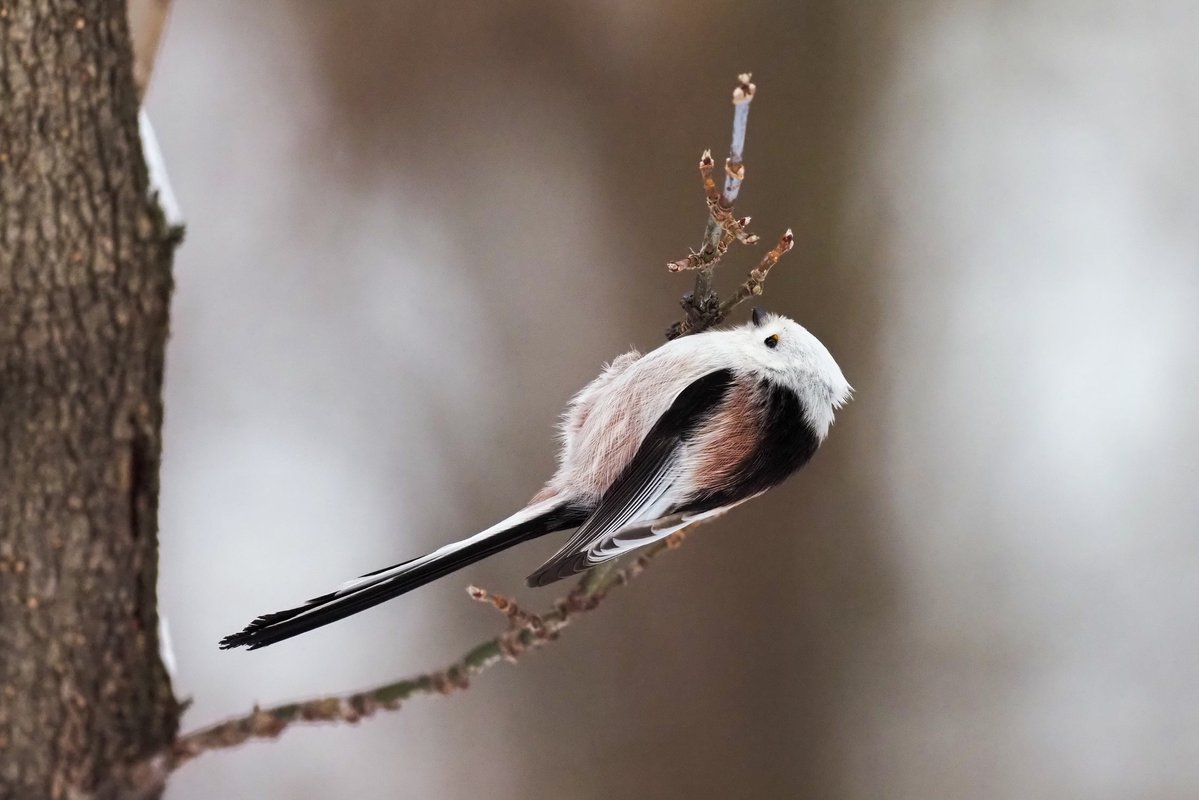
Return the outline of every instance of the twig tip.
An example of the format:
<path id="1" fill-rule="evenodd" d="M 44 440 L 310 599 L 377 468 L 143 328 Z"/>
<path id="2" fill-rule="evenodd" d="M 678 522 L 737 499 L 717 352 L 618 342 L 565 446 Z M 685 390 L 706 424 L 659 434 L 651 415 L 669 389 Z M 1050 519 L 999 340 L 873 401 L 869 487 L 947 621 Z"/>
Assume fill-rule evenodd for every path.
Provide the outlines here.
<path id="1" fill-rule="evenodd" d="M 738 105 L 752 101 L 756 91 L 756 86 L 751 81 L 752 73 L 743 73 L 738 76 L 738 85 L 733 92 L 733 104 Z"/>

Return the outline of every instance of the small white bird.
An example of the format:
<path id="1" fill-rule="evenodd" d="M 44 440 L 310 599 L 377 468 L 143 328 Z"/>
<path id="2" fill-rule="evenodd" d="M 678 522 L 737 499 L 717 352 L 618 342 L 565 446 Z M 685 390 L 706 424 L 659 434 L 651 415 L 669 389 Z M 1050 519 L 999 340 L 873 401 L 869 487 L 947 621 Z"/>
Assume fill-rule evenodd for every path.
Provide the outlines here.
<path id="1" fill-rule="evenodd" d="M 556 531 L 577 528 L 571 539 L 527 579 L 530 586 L 542 586 L 588 569 L 661 538 L 697 520 L 717 515 L 778 485 L 807 462 L 827 436 L 835 411 L 849 399 L 852 390 L 828 350 L 809 332 L 791 319 L 754 310 L 751 324 L 674 339 L 644 356 L 634 351 L 621 355 L 571 401 L 561 427 L 561 448 L 558 471 L 525 508 L 484 531 L 419 558 L 370 573 L 295 608 L 262 616 L 220 642 L 222 650 L 245 645 L 254 650 L 350 616 L 517 544 Z"/>

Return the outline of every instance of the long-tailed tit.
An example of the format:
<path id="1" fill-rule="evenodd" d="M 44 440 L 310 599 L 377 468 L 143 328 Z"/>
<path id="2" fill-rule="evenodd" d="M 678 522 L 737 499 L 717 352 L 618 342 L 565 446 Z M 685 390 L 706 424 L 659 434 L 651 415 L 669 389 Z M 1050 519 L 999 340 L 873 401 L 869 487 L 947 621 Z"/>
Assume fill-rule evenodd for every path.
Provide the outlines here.
<path id="1" fill-rule="evenodd" d="M 643 356 L 635 351 L 620 356 L 570 402 L 561 427 L 561 449 L 557 472 L 525 508 L 484 531 L 420 557 L 363 576 L 295 608 L 258 617 L 242 631 L 223 638 L 219 646 L 260 648 L 338 620 L 400 595 L 500 551 L 548 533 L 578 528 L 566 544 L 528 578 L 529 586 L 542 586 L 588 569 L 661 538 L 697 520 L 715 516 L 776 486 L 806 463 L 827 436 L 835 411 L 848 400 L 852 390 L 828 350 L 809 332 L 791 319 L 755 310 L 751 324 L 676 339 Z"/>

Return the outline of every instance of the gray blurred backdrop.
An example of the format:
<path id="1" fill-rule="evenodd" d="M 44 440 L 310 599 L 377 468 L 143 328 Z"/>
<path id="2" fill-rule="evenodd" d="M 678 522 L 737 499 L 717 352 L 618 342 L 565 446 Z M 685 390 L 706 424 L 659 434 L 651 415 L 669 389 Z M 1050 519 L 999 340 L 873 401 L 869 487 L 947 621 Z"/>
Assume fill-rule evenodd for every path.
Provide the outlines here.
<path id="1" fill-rule="evenodd" d="M 694 163 L 704 147 L 726 152 L 734 75 L 752 69 L 757 85 L 740 207 L 767 241 L 791 225 L 799 243 L 770 279 L 764 305 L 799 319 L 827 343 L 858 390 L 819 456 L 796 480 L 700 532 L 548 649 L 495 669 L 453 698 L 424 698 L 356 727 L 294 729 L 278 741 L 205 756 L 176 775 L 167 798 L 1179 798 L 1199 796 L 1199 323 L 1199 9 L 1194 2 L 677 2 L 174 2 L 148 101 L 186 219 L 168 363 L 161 598 L 172 629 L 188 729 L 280 700 L 349 690 L 445 664 L 503 624 L 462 592 L 472 582 L 544 607 L 558 592 L 525 590 L 522 579 L 557 543 L 534 542 L 333 627 L 254 654 L 218 652 L 216 640 L 250 618 L 484 527 L 521 505 L 553 468 L 555 418 L 569 396 L 626 347 L 654 348 L 690 281 L 662 268 L 697 243 L 705 215 Z M 740 250 L 725 262 L 719 285 L 731 289 L 758 255 Z"/>

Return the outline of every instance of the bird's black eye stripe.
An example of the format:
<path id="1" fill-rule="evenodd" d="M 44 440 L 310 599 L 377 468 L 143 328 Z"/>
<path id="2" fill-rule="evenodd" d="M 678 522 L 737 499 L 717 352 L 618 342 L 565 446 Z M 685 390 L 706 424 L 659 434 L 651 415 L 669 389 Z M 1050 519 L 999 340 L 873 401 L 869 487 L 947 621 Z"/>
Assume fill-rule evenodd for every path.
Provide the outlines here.
<path id="1" fill-rule="evenodd" d="M 777 346 L 779 341 L 779 337 L 776 333 L 764 339 L 764 344 L 769 348 L 773 349 Z"/>

